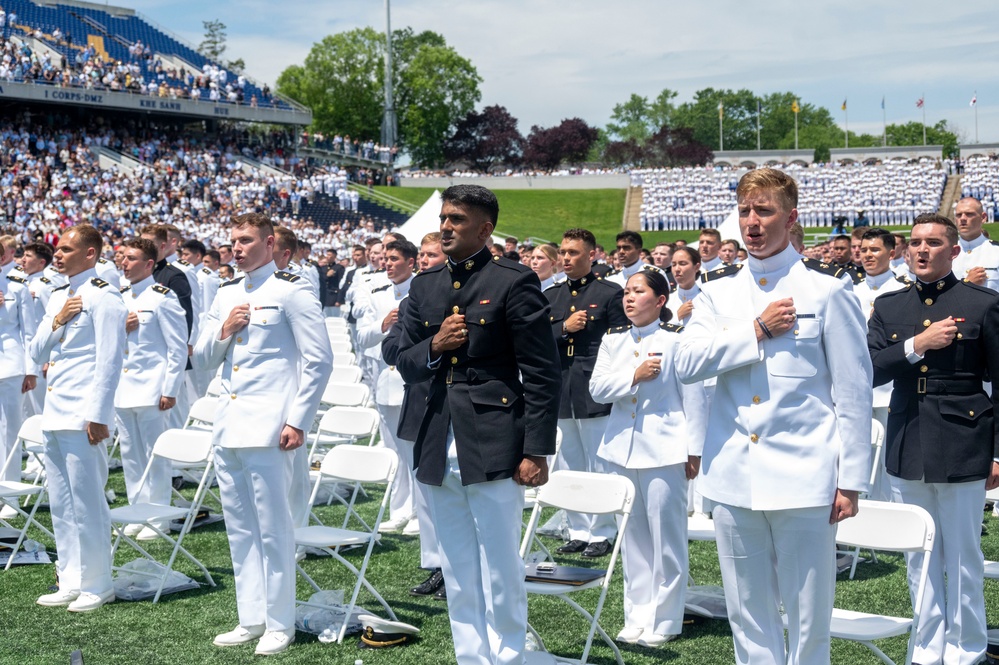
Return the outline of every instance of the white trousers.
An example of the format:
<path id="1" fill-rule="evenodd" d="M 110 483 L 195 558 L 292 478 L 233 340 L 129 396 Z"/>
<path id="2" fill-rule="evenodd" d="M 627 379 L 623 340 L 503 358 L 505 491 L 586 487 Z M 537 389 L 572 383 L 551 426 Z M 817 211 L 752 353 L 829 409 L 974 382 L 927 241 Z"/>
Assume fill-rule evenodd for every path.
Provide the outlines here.
<path id="1" fill-rule="evenodd" d="M 139 483 L 152 455 L 154 446 L 158 438 L 167 428 L 168 411 L 160 411 L 158 406 L 152 406 L 115 409 L 119 434 L 120 453 L 127 497 L 130 504 L 149 503 L 169 505 L 171 500 L 171 478 L 173 471 L 169 462 L 162 460 L 155 461 L 144 484 L 140 487 Z"/>
<path id="2" fill-rule="evenodd" d="M 0 445 L 3 456 L 0 460 L 1 468 L 11 450 L 18 441 L 17 437 L 24 418 L 23 394 L 21 392 L 24 376 L 0 379 Z M 11 462 L 0 480 L 15 481 L 20 481 L 22 461 L 20 454 L 15 454 L 15 458 Z"/>
<path id="3" fill-rule="evenodd" d="M 233 565 L 239 622 L 241 626 L 265 625 L 268 631 L 288 630 L 294 627 L 296 577 L 294 531 L 288 500 L 288 468 L 293 456 L 275 446 L 260 448 L 215 448 L 216 471 Z"/>
<path id="4" fill-rule="evenodd" d="M 688 572 L 687 513 L 687 484 L 684 463 L 649 469 L 628 469 L 608 462 L 610 473 L 630 478 L 636 489 L 635 503 L 621 543 L 624 584 L 624 604 L 625 626 L 661 635 L 679 635 L 682 630 Z"/>
<path id="5" fill-rule="evenodd" d="M 303 445 L 287 453 L 292 458 L 287 466 L 288 477 L 287 484 L 289 491 L 289 504 L 294 526 L 299 527 L 308 526 L 312 506 L 310 502 L 312 489 L 312 482 L 310 476 L 310 466 L 309 451 L 310 447 L 309 434 L 306 431 Z"/>
<path id="6" fill-rule="evenodd" d="M 883 441 L 877 464 L 878 466 L 877 472 L 874 476 L 874 481 L 868 495 L 869 499 L 881 501 L 892 501 L 892 491 L 890 481 L 890 477 L 887 472 L 885 461 L 885 445 Z M 883 427 L 887 430 L 888 407 L 874 407 L 872 413 L 874 419 L 879 421 Z"/>
<path id="7" fill-rule="evenodd" d="M 431 499 L 429 486 L 415 481 L 415 488 L 414 495 L 417 520 L 420 528 L 420 567 L 429 570 L 442 567 L 439 541 L 430 503 Z"/>
<path id="8" fill-rule="evenodd" d="M 192 376 L 195 370 L 187 370 L 185 373 L 185 379 L 181 384 L 180 388 L 176 397 L 176 404 L 167 413 L 168 428 L 182 429 L 186 424 L 187 419 L 193 401 L 192 396 L 194 392 L 193 382 Z"/>
<path id="9" fill-rule="evenodd" d="M 746 665 L 827 665 L 830 661 L 830 626 L 835 588 L 835 527 L 829 524 L 831 506 L 771 511 L 756 511 L 718 503 L 713 511 L 718 551 L 728 615 L 734 639 L 736 663 Z M 787 614 L 789 653 L 785 655 L 784 630 L 779 608 L 782 603 Z"/>
<path id="10" fill-rule="evenodd" d="M 558 426 L 562 433 L 562 441 L 559 454 L 553 470 L 566 469 L 570 470 L 603 473 L 607 472 L 607 463 L 596 455 L 606 428 L 608 417 L 585 419 L 558 419 Z M 613 516 L 605 515 L 591 515 L 567 512 L 570 540 L 580 540 L 588 543 L 603 540 L 611 540 L 616 536 L 617 528 Z"/>
<path id="11" fill-rule="evenodd" d="M 974 665 L 984 658 L 987 645 L 987 629 L 984 599 L 984 565 L 980 542 L 982 510 L 985 500 L 985 480 L 963 483 L 929 483 L 890 477 L 893 501 L 917 506 L 927 509 L 937 526 L 913 660 L 928 665 Z M 906 554 L 910 597 L 914 601 L 924 556 L 920 553 Z"/>
<path id="12" fill-rule="evenodd" d="M 399 457 L 399 465 L 390 500 L 389 509 L 391 520 L 412 518 L 416 513 L 414 461 L 414 443 L 399 438 L 396 434 L 401 413 L 401 406 L 392 406 L 381 404 L 375 404 L 380 417 L 380 434 L 385 447 L 396 452 Z"/>
<path id="13" fill-rule="evenodd" d="M 104 493 L 108 470 L 106 443 L 91 445 L 84 430 L 44 431 L 45 461 L 52 522 L 58 553 L 57 571 L 60 590 L 104 594 L 112 589 L 111 564 L 111 527 L 110 512 Z"/>
<path id="14" fill-rule="evenodd" d="M 440 544 L 442 569 L 448 597 L 448 608 L 457 665 L 522 665 L 526 640 L 527 602 L 523 562 L 519 554 L 524 499 L 523 489 L 511 479 L 462 486 L 453 437 L 448 450 L 448 468 L 441 487 L 429 486 L 431 507 Z"/>

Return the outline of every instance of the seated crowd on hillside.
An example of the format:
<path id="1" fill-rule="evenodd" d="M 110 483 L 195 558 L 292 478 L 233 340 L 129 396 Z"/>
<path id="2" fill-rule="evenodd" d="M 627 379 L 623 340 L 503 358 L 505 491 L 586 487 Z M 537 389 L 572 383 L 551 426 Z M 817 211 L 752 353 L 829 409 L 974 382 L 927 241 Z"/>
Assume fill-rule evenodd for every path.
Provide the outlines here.
<path id="1" fill-rule="evenodd" d="M 394 163 L 397 159 L 399 150 L 397 146 L 382 145 L 370 139 L 363 141 L 357 138 L 351 139 L 350 135 L 341 135 L 337 133 L 331 136 L 316 132 L 303 131 L 301 135 L 301 146 L 333 151 L 339 154 L 388 163 Z"/>
<path id="2" fill-rule="evenodd" d="M 997 186 L 999 182 L 999 159 L 992 157 L 975 157 L 964 160 L 964 165 L 961 183 L 963 197 L 975 197 L 981 201 L 985 210 L 988 222 L 993 223 L 999 216 L 999 192 Z"/>

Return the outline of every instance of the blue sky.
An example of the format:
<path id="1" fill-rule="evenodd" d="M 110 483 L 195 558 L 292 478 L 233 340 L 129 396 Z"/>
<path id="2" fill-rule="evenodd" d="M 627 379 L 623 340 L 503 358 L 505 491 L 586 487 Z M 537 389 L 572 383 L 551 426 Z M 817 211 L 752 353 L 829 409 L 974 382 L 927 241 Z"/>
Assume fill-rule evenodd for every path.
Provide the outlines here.
<path id="1" fill-rule="evenodd" d="M 747 3 L 741 0 L 627 0 L 620 2 L 525 0 L 392 0 L 392 26 L 436 31 L 476 66 L 483 79 L 481 106 L 501 104 L 520 120 L 520 130 L 526 134 L 535 123 L 546 127 L 574 115 L 603 127 L 615 105 L 633 93 L 654 97 L 664 86 L 678 91 L 681 102 L 701 88 L 748 88 L 760 94 L 792 89 L 806 102 L 824 106 L 843 124 L 842 101 L 848 99 L 850 130 L 880 134 L 882 125 L 881 99 L 885 97 L 888 123 L 922 119 L 915 101 L 925 94 L 927 124 L 947 118 L 965 143 L 975 141 L 975 114 L 969 103 L 977 89 L 979 141 L 999 143 L 999 3 L 994 0 L 894 0 L 805 3 L 789 0 Z M 273 83 L 286 66 L 302 63 L 312 45 L 326 35 L 366 25 L 384 29 L 384 2 L 377 0 L 319 2 L 247 0 L 149 0 L 115 3 L 133 8 L 196 45 L 202 39 L 202 21 L 218 18 L 228 25 L 230 58 L 243 57 L 253 78 Z"/>

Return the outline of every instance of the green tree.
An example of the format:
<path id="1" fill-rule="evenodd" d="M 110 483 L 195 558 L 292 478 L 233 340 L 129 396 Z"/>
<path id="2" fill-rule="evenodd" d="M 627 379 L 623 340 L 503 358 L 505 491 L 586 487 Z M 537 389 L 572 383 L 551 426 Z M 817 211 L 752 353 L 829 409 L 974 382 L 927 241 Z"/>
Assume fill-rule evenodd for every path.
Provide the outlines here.
<path id="1" fill-rule="evenodd" d="M 713 150 L 719 149 L 719 104 L 723 107 L 724 150 L 752 150 L 756 148 L 756 128 L 757 98 L 753 92 L 745 89 L 736 91 L 708 88 L 695 92 L 693 101 L 683 103 L 677 107 L 673 126 L 678 128 L 687 127 L 693 129 L 693 139 L 708 146 Z"/>
<path id="2" fill-rule="evenodd" d="M 208 21 L 203 21 L 203 27 L 205 31 L 204 38 L 197 48 L 198 52 L 204 56 L 216 62 L 222 62 L 222 56 L 226 49 L 227 27 L 222 21 L 216 19 Z"/>
<path id="3" fill-rule="evenodd" d="M 923 146 L 923 123 L 914 121 L 903 124 L 890 124 L 886 127 L 888 146 Z M 943 152 L 945 157 L 955 156 L 959 154 L 959 139 L 955 131 L 951 128 L 946 120 L 942 120 L 934 125 L 926 125 L 926 145 L 943 145 Z"/>
<path id="4" fill-rule="evenodd" d="M 663 127 L 671 125 L 676 108 L 674 103 L 677 93 L 665 87 L 652 102 L 645 97 L 633 93 L 627 101 L 615 105 L 606 129 L 608 137 L 602 143 L 615 139 L 626 142 L 631 139 L 643 145 L 649 138 Z"/>

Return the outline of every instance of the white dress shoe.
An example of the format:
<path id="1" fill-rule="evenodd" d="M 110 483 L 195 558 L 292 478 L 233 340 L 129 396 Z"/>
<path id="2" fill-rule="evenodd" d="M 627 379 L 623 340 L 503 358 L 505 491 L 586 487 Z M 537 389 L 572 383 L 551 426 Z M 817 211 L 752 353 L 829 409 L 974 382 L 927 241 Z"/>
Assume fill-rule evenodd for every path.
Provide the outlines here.
<path id="1" fill-rule="evenodd" d="M 145 527 L 141 524 L 128 524 L 123 530 L 125 535 L 129 537 L 134 537 L 140 533 Z"/>
<path id="2" fill-rule="evenodd" d="M 53 593 L 46 594 L 39 597 L 36 601 L 39 606 L 54 607 L 58 607 L 67 606 L 78 598 L 81 592 L 78 590 L 68 590 L 66 591 L 60 590 Z"/>
<path id="3" fill-rule="evenodd" d="M 140 531 L 135 538 L 138 541 L 145 541 L 143 542 L 155 541 L 161 539 L 162 537 L 152 529 L 148 527 L 143 527 Z"/>
<path id="4" fill-rule="evenodd" d="M 295 633 L 294 629 L 289 629 L 285 631 L 267 631 L 260 639 L 255 650 L 255 654 L 260 655 L 272 655 L 280 653 L 286 650 L 295 640 Z"/>
<path id="5" fill-rule="evenodd" d="M 0 519 L 10 520 L 9 519 L 17 518 L 19 514 L 16 509 L 9 505 L 5 504 L 0 511 Z"/>
<path id="6" fill-rule="evenodd" d="M 643 633 L 643 629 L 639 627 L 625 627 L 620 631 L 615 639 L 615 641 L 628 644 L 636 644 Z"/>
<path id="7" fill-rule="evenodd" d="M 403 529 L 403 535 L 420 535 L 420 527 L 419 522 L 416 518 L 412 518 L 406 525 Z"/>
<path id="8" fill-rule="evenodd" d="M 77 599 L 70 603 L 67 609 L 71 612 L 87 612 L 95 610 L 108 603 L 115 601 L 115 594 L 113 589 L 100 594 L 96 594 L 88 592 L 82 592 Z"/>
<path id="9" fill-rule="evenodd" d="M 402 531 L 411 519 L 411 515 L 405 517 L 384 521 L 379 525 L 378 532 L 381 533 L 396 533 Z"/>
<path id="10" fill-rule="evenodd" d="M 645 647 L 657 647 L 674 640 L 680 636 L 675 634 L 667 635 L 662 635 L 649 631 L 645 631 L 635 644 Z"/>
<path id="11" fill-rule="evenodd" d="M 258 639 L 265 634 L 265 625 L 256 625 L 247 627 L 239 626 L 228 632 L 216 636 L 213 641 L 213 645 L 223 647 L 244 644 Z"/>

